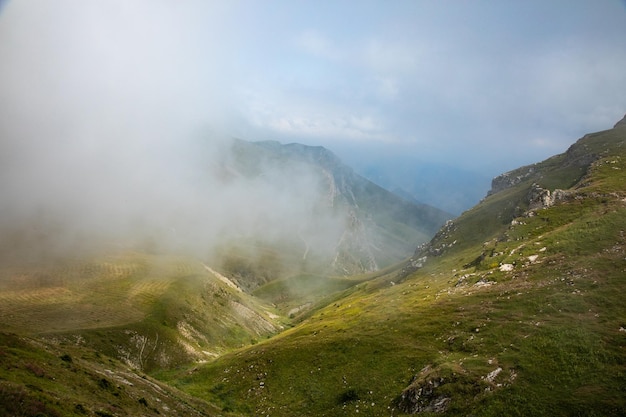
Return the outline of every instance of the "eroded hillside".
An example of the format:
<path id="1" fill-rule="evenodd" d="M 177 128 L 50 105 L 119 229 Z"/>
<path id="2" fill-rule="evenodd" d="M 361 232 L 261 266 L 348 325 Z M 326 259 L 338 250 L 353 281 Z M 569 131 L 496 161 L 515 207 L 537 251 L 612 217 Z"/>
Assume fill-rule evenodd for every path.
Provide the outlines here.
<path id="1" fill-rule="evenodd" d="M 54 266 L 9 268 L 3 270 L 0 311 L 5 319 L 1 325 L 4 330 L 32 336 L 36 335 L 55 342 L 64 341 L 92 348 L 124 362 L 132 368 L 143 371 L 168 368 L 191 362 L 211 359 L 233 348 L 243 346 L 283 330 L 283 324 L 272 306 L 247 294 L 220 273 L 192 258 L 134 253 L 127 253 L 122 255 L 111 255 L 89 261 L 67 261 Z"/>

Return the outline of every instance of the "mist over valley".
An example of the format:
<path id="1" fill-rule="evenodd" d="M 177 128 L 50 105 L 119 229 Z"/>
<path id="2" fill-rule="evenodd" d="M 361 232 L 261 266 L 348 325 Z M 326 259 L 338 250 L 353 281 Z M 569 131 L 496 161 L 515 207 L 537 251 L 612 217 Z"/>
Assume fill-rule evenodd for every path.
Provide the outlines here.
<path id="1" fill-rule="evenodd" d="M 505 3 L 401 1 L 263 2 L 75 1 L 0 1 L 0 416 L 400 416 L 404 415 L 485 416 L 626 416 L 626 310 L 622 299 L 626 283 L 626 49 L 626 3 L 612 0 Z"/>
<path id="2" fill-rule="evenodd" d="M 282 145 L 277 142 L 251 142 L 210 137 L 185 144 L 177 142 L 175 147 L 128 149 L 122 144 L 108 155 L 105 149 L 92 154 L 75 148 L 59 146 L 46 153 L 44 159 L 36 161 L 40 154 L 14 156 L 22 162 L 13 168 L 10 164 L 3 167 L 4 179 L 21 177 L 19 182 L 7 184 L 2 219 L 4 256 L 6 262 L 22 260 L 34 262 L 66 258 L 78 258 L 83 254 L 100 250 L 134 250 L 192 255 L 206 260 L 231 251 L 254 251 L 254 246 L 276 249 L 278 257 L 302 271 L 332 271 L 340 275 L 374 271 L 408 257 L 418 245 L 425 242 L 451 215 L 428 205 L 406 201 L 359 176 L 326 149 L 296 144 Z M 23 164 L 33 167 L 25 176 Z"/>

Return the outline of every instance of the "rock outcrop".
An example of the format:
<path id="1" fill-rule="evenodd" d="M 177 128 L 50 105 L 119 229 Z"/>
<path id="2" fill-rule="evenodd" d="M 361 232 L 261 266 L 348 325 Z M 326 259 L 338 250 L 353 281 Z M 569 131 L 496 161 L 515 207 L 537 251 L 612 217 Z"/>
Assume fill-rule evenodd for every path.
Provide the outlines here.
<path id="1" fill-rule="evenodd" d="M 513 170 L 505 173 L 493 178 L 490 191 L 489 190 L 488 195 L 491 195 L 501 191 L 512 187 L 520 183 L 533 176 L 536 172 L 535 165 L 530 165 Z"/>
<path id="2" fill-rule="evenodd" d="M 542 188 L 537 183 L 533 183 L 528 195 L 528 210 L 531 211 L 546 208 L 553 206 L 556 202 L 565 200 L 569 196 L 568 192 L 560 189 L 556 189 L 552 191 Z"/>
<path id="3" fill-rule="evenodd" d="M 413 383 L 403 391 L 397 402 L 397 405 L 400 411 L 407 414 L 415 414 L 424 412 L 439 413 L 445 412 L 452 398 L 438 393 L 438 388 L 446 382 L 444 378 L 434 378 Z"/>

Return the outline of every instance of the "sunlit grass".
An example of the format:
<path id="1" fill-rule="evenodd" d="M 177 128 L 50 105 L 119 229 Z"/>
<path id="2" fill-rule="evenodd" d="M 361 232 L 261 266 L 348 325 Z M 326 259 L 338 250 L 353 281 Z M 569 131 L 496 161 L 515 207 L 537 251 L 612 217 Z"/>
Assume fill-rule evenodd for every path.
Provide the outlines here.
<path id="1" fill-rule="evenodd" d="M 326 415 L 400 415 L 404 390 L 431 391 L 421 405 L 439 401 L 445 405 L 445 415 L 598 416 L 626 414 L 626 309 L 622 300 L 626 282 L 626 216 L 624 151 L 615 130 L 589 136 L 564 154 L 536 165 L 534 174 L 515 186 L 492 195 L 444 228 L 418 257 L 425 257 L 412 269 L 407 261 L 374 273 L 344 278 L 311 272 L 299 261 L 283 265 L 281 250 L 250 243 L 249 252 L 228 248 L 221 264 L 212 266 L 234 280 L 252 275 L 251 295 L 223 282 L 195 259 L 133 254 L 12 275 L 15 287 L 0 290 L 2 313 L 24 312 L 15 321 L 30 334 L 46 334 L 43 342 L 63 350 L 51 356 L 23 344 L 15 337 L 1 345 L 0 395 L 11 398 L 23 397 L 24 383 L 38 387 L 32 405 L 55 403 L 47 392 L 57 388 L 46 376 L 72 367 L 60 357 L 65 353 L 106 367 L 113 356 L 140 372 L 148 372 L 196 397 L 216 405 L 215 415 L 313 416 Z M 533 183 L 552 188 L 567 188 L 568 197 L 551 206 L 528 212 L 528 197 Z M 105 396 L 123 392 L 99 386 L 91 373 L 83 371 L 83 383 Z M 62 320 L 68 310 L 80 311 L 76 323 Z M 135 398 L 130 410 L 144 405 Z M 57 395 L 72 397 L 69 388 Z"/>
<path id="2" fill-rule="evenodd" d="M 311 314 L 298 326 L 251 348 L 226 355 L 190 373 L 169 375 L 172 381 L 189 392 L 233 410 L 256 415 L 398 415 L 398 396 L 412 383 L 445 380 L 437 395 L 451 398 L 445 415 L 619 415 L 626 412 L 626 401 L 622 391 L 626 381 L 623 328 L 626 324 L 626 311 L 621 299 L 625 283 L 626 216 L 621 175 L 621 160 L 606 150 L 612 146 L 606 137 L 596 135 L 572 148 L 568 155 L 550 159 L 538 166 L 542 175 L 491 196 L 457 220 L 431 243 L 440 252 L 427 254 L 425 265 L 411 275 L 394 282 L 393 273 L 351 287 Z M 573 197 L 525 217 L 528 191 L 535 180 L 543 187 L 570 188 Z M 604 153 L 608 162 L 596 163 L 588 170 L 581 165 L 588 157 Z M 502 263 L 514 265 L 511 271 L 500 271 Z"/>

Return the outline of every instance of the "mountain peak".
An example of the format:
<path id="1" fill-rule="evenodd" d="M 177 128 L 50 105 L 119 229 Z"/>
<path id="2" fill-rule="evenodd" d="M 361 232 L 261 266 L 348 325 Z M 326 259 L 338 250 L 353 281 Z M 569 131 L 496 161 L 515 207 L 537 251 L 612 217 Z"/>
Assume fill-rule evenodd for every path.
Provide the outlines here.
<path id="1" fill-rule="evenodd" d="M 262 223 L 254 224 L 254 231 L 263 226 L 264 232 L 253 235 L 256 240 L 287 259 L 285 263 L 300 271 L 332 271 L 344 275 L 373 271 L 401 261 L 411 254 L 416 246 L 429 240 L 451 215 L 433 207 L 408 201 L 397 196 L 357 174 L 331 151 L 321 146 L 312 146 L 296 143 L 282 144 L 276 141 L 251 142 L 236 140 L 229 156 L 221 158 L 229 164 L 223 171 L 238 173 L 242 183 L 237 186 L 246 188 L 249 180 L 253 190 L 247 190 L 256 198 L 248 203 L 252 206 L 257 205 L 259 210 L 265 209 Z M 274 201 L 280 202 L 283 206 L 271 205 Z M 266 242 L 263 237 L 270 235 L 272 239 Z M 258 284 L 254 278 L 251 288 Z M 279 273 L 288 273 L 286 268 Z"/>
<path id="2" fill-rule="evenodd" d="M 294 158 L 303 161 L 310 163 L 317 164 L 326 168 L 336 168 L 340 166 L 347 168 L 333 152 L 322 146 L 313 146 L 296 143 L 282 144 L 277 141 L 261 141 L 253 143 L 266 149 L 269 149 L 286 157 Z"/>

